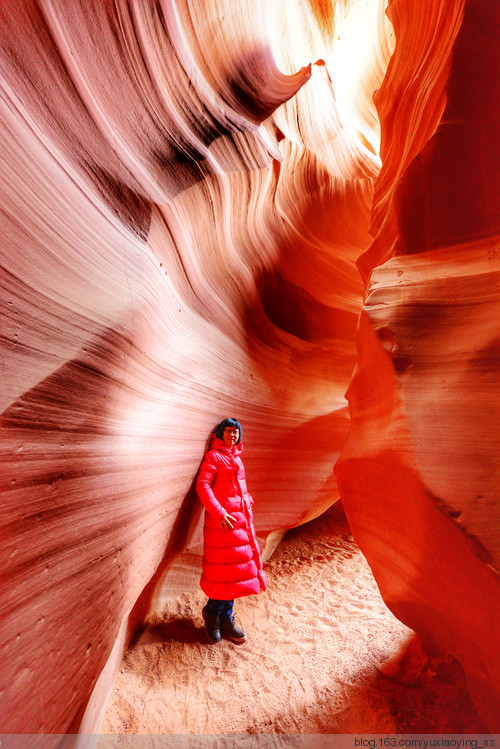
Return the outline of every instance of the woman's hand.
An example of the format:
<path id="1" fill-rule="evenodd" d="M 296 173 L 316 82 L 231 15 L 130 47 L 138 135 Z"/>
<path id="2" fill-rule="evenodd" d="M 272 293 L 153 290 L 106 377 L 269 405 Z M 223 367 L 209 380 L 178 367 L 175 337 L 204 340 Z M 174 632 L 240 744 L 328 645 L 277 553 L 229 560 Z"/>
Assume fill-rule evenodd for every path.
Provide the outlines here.
<path id="1" fill-rule="evenodd" d="M 228 513 L 226 513 L 226 515 L 220 520 L 220 524 L 223 530 L 229 530 L 233 529 L 234 525 L 236 522 L 236 518 L 235 518 Z"/>

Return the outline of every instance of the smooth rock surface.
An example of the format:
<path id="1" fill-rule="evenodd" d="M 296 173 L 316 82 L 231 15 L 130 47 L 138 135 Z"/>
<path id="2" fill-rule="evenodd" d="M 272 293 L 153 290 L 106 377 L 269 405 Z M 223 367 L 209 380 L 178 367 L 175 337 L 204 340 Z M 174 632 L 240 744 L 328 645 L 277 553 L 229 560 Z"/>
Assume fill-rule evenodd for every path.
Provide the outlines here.
<path id="1" fill-rule="evenodd" d="M 383 166 L 375 189 L 372 227 L 374 242 L 358 263 L 367 281 L 357 337 L 358 362 L 348 393 L 352 422 L 348 442 L 336 469 L 346 512 L 355 538 L 369 561 L 386 603 L 403 622 L 421 633 L 426 632 L 463 663 L 473 699 L 491 731 L 499 731 L 500 699 L 498 676 L 500 669 L 499 491 L 500 393 L 500 266 L 499 261 L 500 209 L 498 197 L 500 157 L 496 126 L 499 111 L 500 55 L 496 40 L 500 22 L 497 3 L 425 2 L 418 4 L 397 0 L 389 5 L 397 39 L 396 50 L 376 101 L 381 115 Z"/>
<path id="2" fill-rule="evenodd" d="M 355 362 L 354 335 L 363 289 L 354 261 L 370 242 L 368 231 L 374 177 L 378 171 L 378 124 L 370 92 L 380 85 L 394 41 L 380 2 L 334 8 L 326 15 L 306 2 L 235 3 L 231 0 L 117 3 L 15 0 L 0 10 L 1 122 L 0 138 L 1 198 L 1 505 L 2 539 L 0 731 L 14 733 L 98 731 L 107 694 L 127 641 L 146 615 L 176 593 L 198 585 L 200 508 L 191 488 L 213 426 L 226 415 L 235 415 L 244 423 L 248 480 L 257 500 L 256 527 L 263 544 L 274 545 L 285 529 L 320 513 L 338 497 L 333 468 L 350 426 L 344 394 Z"/>
<path id="3" fill-rule="evenodd" d="M 167 598 L 198 586 L 200 511 L 192 485 L 214 424 L 229 414 L 243 421 L 249 487 L 256 500 L 256 529 L 268 554 L 286 529 L 316 516 L 337 499 L 340 490 L 352 529 L 387 603 L 406 625 L 431 635 L 461 661 L 483 720 L 498 729 L 498 480 L 498 199 L 498 7 L 495 1 L 392 0 L 387 19 L 384 0 L 357 2 L 182 0 L 163 2 L 12 0 L 0 8 L 0 291 L 1 585 L 0 594 L 0 730 L 7 733 L 98 731 L 112 680 L 130 636 L 146 617 L 162 609 Z"/>

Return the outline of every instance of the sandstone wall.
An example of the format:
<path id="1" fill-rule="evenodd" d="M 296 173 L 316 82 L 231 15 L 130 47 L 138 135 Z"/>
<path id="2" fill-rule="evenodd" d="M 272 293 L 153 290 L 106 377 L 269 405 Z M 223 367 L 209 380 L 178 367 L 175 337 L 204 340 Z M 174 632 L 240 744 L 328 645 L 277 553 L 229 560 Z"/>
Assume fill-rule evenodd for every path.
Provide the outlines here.
<path id="1" fill-rule="evenodd" d="M 270 552 L 284 530 L 319 514 L 339 496 L 334 464 L 350 523 L 388 604 L 409 625 L 430 634 L 462 660 L 481 714 L 492 719 L 497 705 L 490 681 L 497 665 L 498 535 L 496 531 L 498 415 L 498 242 L 495 120 L 498 82 L 495 37 L 499 17 L 494 3 L 393 0 L 388 21 L 382 0 L 342 3 L 172 0 L 168 3 L 9 1 L 0 9 L 1 314 L 1 565 L 4 581 L 0 590 L 1 732 L 29 733 L 97 730 L 113 675 L 133 631 L 170 596 L 198 586 L 201 516 L 192 483 L 214 424 L 229 414 L 243 421 L 249 487 L 256 500 L 256 528 Z"/>

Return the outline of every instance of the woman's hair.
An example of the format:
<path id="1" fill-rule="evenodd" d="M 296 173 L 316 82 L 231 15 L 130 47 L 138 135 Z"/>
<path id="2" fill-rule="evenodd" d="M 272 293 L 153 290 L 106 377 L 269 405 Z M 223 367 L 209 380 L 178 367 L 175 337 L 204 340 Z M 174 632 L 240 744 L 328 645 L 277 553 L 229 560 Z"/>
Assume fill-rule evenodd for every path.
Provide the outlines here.
<path id="1" fill-rule="evenodd" d="M 225 428 L 228 427 L 236 428 L 239 430 L 239 434 L 237 444 L 242 441 L 242 429 L 239 421 L 233 418 L 227 418 L 218 424 L 215 430 L 215 434 L 219 439 L 223 440 L 223 433 Z"/>

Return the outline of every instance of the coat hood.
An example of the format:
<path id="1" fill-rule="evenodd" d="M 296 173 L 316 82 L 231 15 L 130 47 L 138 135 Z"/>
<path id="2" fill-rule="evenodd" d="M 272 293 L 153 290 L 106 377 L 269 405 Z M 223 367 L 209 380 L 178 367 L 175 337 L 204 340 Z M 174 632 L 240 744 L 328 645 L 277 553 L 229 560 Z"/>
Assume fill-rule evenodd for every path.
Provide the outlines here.
<path id="1" fill-rule="evenodd" d="M 211 445 L 211 449 L 217 449 L 232 455 L 238 455 L 242 452 L 243 448 L 243 443 L 241 442 L 237 444 L 231 448 L 228 447 L 224 441 L 220 439 L 214 434 Z"/>

